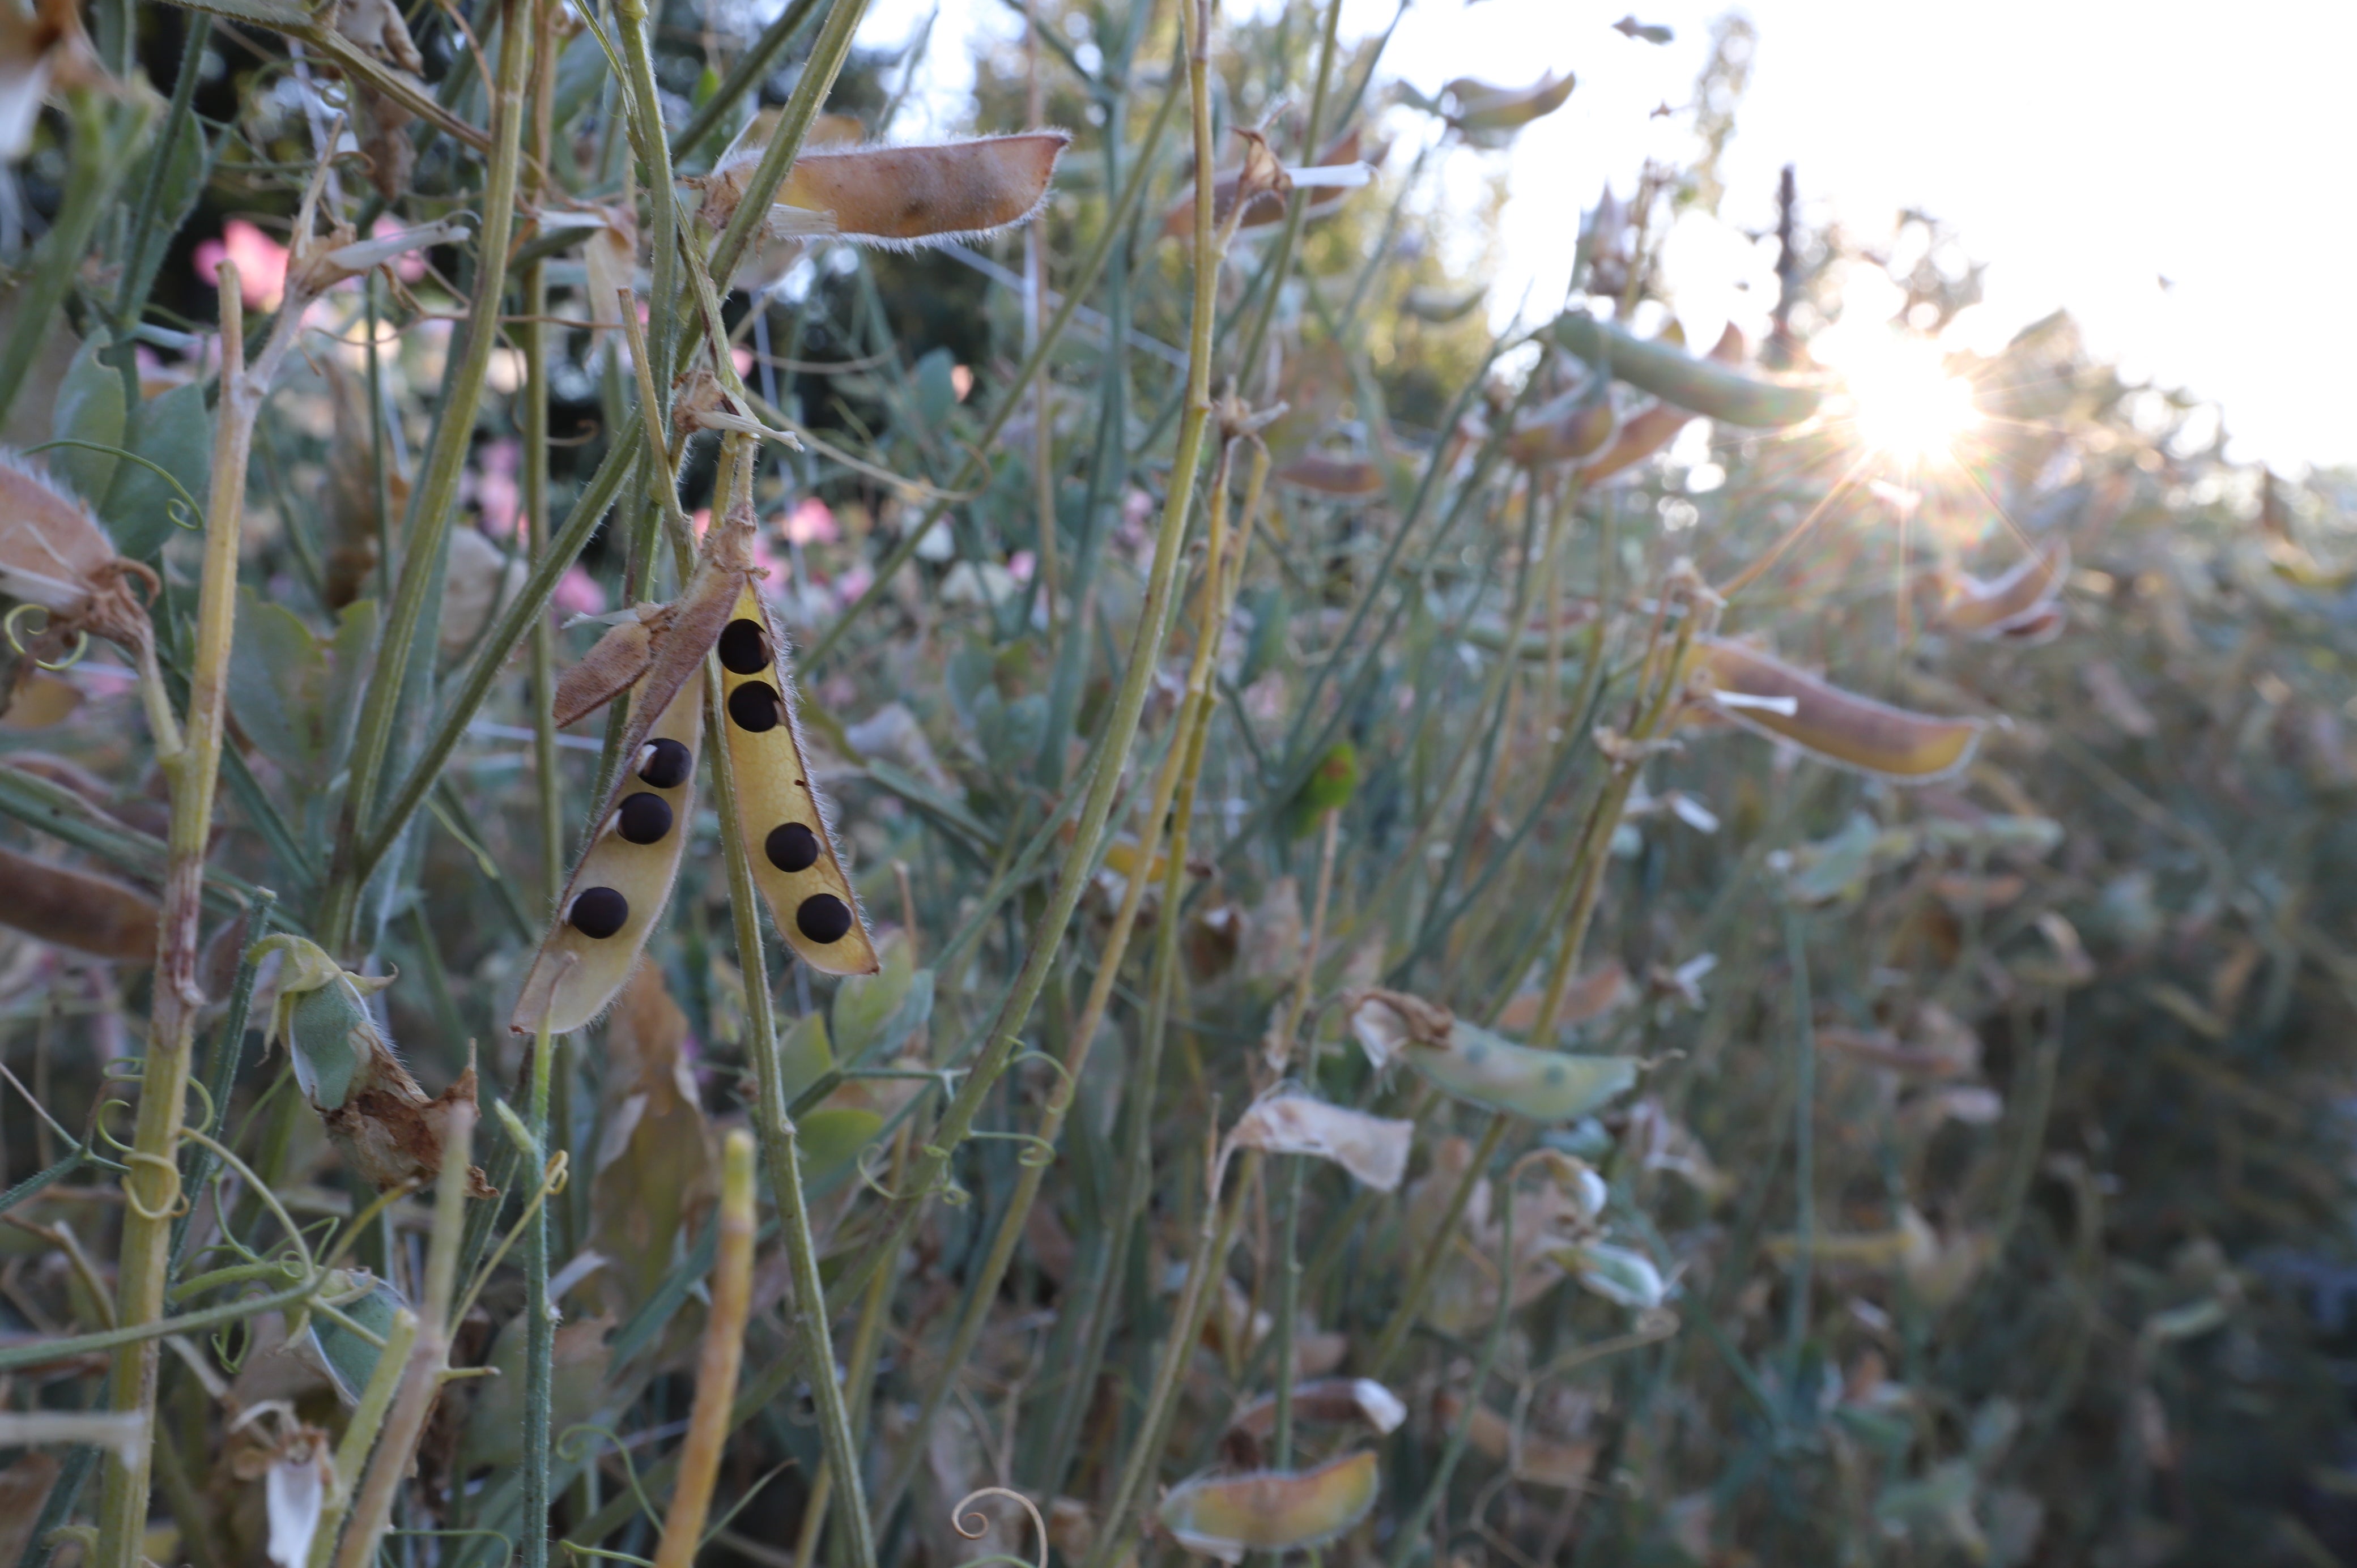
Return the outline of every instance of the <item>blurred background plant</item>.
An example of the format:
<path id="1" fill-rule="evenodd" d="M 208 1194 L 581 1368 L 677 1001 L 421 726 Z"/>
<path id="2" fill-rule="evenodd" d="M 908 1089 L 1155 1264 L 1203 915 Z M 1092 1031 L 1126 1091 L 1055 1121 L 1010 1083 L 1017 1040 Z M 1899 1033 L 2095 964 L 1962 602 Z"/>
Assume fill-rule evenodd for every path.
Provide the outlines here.
<path id="1" fill-rule="evenodd" d="M 920 51 L 854 49 L 860 0 L 757 6 L 125 5 L 7 13 L 0 413 L 24 466 L 0 472 L 0 1563 L 630 1562 L 1121 1563 L 1200 1554 L 1408 1564 L 2357 1561 L 2347 1245 L 2352 601 L 2357 479 L 2237 467 L 2209 411 L 2094 363 L 2062 315 L 1984 357 L 1940 343 L 1979 279 L 1953 235 L 1920 212 L 1878 236 L 1811 226 L 1786 176 L 1770 334 L 1688 341 L 1659 264 L 1674 220 L 1714 209 L 1750 33 L 1725 23 L 1692 105 L 1692 157 L 1635 170 L 1586 210 L 1573 297 L 1499 319 L 1481 286 L 1494 209 L 1448 203 L 1428 147 L 1500 148 L 1649 33 L 1633 16 L 1531 81 L 1400 89 L 1332 6 L 1032 5 L 1022 46 L 981 61 L 972 130 L 1071 129 L 1052 186 L 987 183 L 945 148 L 881 159 Z M 627 712 L 554 728 L 554 680 L 626 607 L 678 594 L 692 536 L 742 506 L 798 669 L 802 724 L 881 967 L 836 981 L 771 950 L 706 805 L 644 960 L 601 1023 L 541 1043 L 507 1026 L 572 865 L 603 824 Z"/>

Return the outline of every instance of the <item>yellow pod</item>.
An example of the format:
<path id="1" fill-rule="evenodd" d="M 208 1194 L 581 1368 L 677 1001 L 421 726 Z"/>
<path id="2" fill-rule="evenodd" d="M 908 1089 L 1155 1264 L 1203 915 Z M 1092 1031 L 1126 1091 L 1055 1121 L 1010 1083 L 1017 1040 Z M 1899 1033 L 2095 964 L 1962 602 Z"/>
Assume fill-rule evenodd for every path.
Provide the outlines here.
<path id="1" fill-rule="evenodd" d="M 697 744 L 702 727 L 703 682 L 693 678 L 683 683 L 634 750 L 601 811 L 597 829 L 565 889 L 554 924 L 525 979 L 510 1026 L 518 1033 L 535 1033 L 544 1017 L 552 1034 L 580 1028 L 604 1011 L 635 967 L 648 935 L 667 903 L 691 829 Z"/>
<path id="2" fill-rule="evenodd" d="M 2041 629 L 2067 579 L 2072 558 L 2067 542 L 2059 538 L 2026 555 L 2007 572 L 1991 580 L 1958 573 L 1938 618 L 1940 629 L 1982 640 L 1996 640 L 2018 632 Z"/>
<path id="3" fill-rule="evenodd" d="M 1194 1478 L 1173 1487 L 1159 1509 L 1160 1521 L 1182 1548 L 1228 1563 L 1239 1563 L 1249 1551 L 1279 1552 L 1318 1545 L 1347 1532 L 1371 1511 L 1380 1488 L 1376 1455 L 1360 1450 L 1298 1473 L 1271 1470 Z"/>
<path id="4" fill-rule="evenodd" d="M 1980 720 L 1928 714 L 1900 708 L 1835 687 L 1756 648 L 1714 637 L 1697 640 L 1695 671 L 1721 715 L 1749 729 L 1792 743 L 1823 760 L 1899 782 L 1925 783 L 1953 775 L 1970 763 L 1986 726 Z"/>
<path id="5" fill-rule="evenodd" d="M 748 578 L 741 584 L 731 617 L 720 632 L 716 648 L 720 670 L 721 748 L 734 783 L 746 850 L 757 882 L 783 939 L 805 962 L 823 972 L 841 975 L 874 973 L 879 965 L 854 892 L 841 867 L 822 803 L 813 789 L 784 661 L 785 640 Z"/>

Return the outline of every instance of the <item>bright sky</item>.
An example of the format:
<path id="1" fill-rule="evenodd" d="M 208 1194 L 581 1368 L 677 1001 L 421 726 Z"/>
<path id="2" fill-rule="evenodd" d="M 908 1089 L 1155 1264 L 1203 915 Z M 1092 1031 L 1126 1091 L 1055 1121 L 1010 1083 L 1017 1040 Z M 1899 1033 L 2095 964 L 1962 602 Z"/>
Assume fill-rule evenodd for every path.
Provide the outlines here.
<path id="1" fill-rule="evenodd" d="M 1966 345 L 1988 348 L 2058 306 L 2072 309 L 2094 347 L 2127 370 L 2222 405 L 2233 456 L 2289 469 L 2357 462 L 2357 120 L 2345 75 L 2357 52 L 2357 4 L 2256 0 L 2227 9 L 2175 0 L 1982 0 L 1968 7 L 1911 0 L 1747 0 L 1759 48 L 1725 168 L 1727 222 L 1744 230 L 1770 227 L 1777 169 L 1795 163 L 1806 213 L 1879 242 L 1899 208 L 1919 206 L 1955 227 L 1971 255 L 1988 263 L 1986 302 L 1954 330 Z M 1666 48 L 1611 31 L 1624 0 L 1415 0 L 1381 68 L 1428 92 L 1459 75 L 1514 87 L 1568 68 L 1581 81 L 1564 109 L 1525 129 L 1507 153 L 1455 155 L 1444 177 L 1453 199 L 1469 199 L 1487 173 L 1506 172 L 1503 266 L 1490 297 L 1500 316 L 1561 299 L 1579 217 L 1609 177 L 1626 197 L 1645 157 L 1682 156 L 1691 118 L 1648 120 L 1656 103 L 1685 104 L 1723 0 L 1654 0 L 1635 16 L 1675 29 Z M 973 41 L 1020 29 L 1005 0 L 942 0 L 930 59 L 899 134 L 963 128 Z M 1765 287 L 1732 295 L 1723 281 L 1761 263 L 1723 235 L 1699 234 L 1673 261 L 1682 311 L 1707 317 L 1764 306 Z M 935 0 L 875 0 L 862 41 L 882 46 L 909 38 Z M 1344 0 L 1344 35 L 1379 31 L 1396 0 Z M 1403 112 L 1394 129 L 1412 134 L 1428 122 Z"/>

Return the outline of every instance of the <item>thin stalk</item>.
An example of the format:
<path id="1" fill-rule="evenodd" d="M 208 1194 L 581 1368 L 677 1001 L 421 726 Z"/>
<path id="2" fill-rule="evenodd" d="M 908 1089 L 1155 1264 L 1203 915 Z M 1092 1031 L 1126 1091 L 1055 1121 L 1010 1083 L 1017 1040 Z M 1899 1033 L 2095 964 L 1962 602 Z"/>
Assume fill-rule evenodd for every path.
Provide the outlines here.
<path id="1" fill-rule="evenodd" d="M 1286 1156 L 1278 1219 L 1279 1241 L 1274 1353 L 1275 1386 L 1271 1464 L 1277 1470 L 1290 1469 L 1293 1445 L 1294 1336 L 1299 1305 L 1302 1267 L 1298 1252 L 1298 1230 L 1307 1155 Z M 1309 996 L 1329 905 L 1339 838 L 1340 809 L 1330 807 L 1325 814 L 1318 875 L 1310 928 L 1303 950 L 1282 1036 L 1289 1063 L 1296 1047 L 1296 1038 Z M 1315 1085 L 1315 1047 L 1301 1072 L 1305 1082 Z"/>
<path id="2" fill-rule="evenodd" d="M 817 7 L 817 0 L 792 0 L 735 64 L 711 96 L 671 139 L 670 152 L 675 159 L 687 154 L 718 125 L 721 119 L 744 93 L 757 85 L 770 70 L 772 62 L 806 24 Z"/>
<path id="3" fill-rule="evenodd" d="M 529 558 L 536 562 L 549 554 L 549 401 L 546 277 L 544 264 L 536 259 L 523 268 L 521 283 L 522 318 L 511 328 L 523 360 L 524 383 L 517 413 L 521 441 L 521 499 Z M 530 650 L 534 768 L 541 839 L 542 914 L 553 911 L 561 895 L 565 867 L 565 820 L 553 709 L 555 682 L 555 626 L 544 612 L 533 618 Z M 533 76 L 529 153 L 544 177 L 556 143 L 553 125 L 555 75 L 554 5 L 544 2 L 537 6 L 535 53 L 540 63 Z M 551 197 L 544 183 L 540 202 L 546 207 Z"/>
<path id="4" fill-rule="evenodd" d="M 1510 1191 L 1501 1208 L 1500 1295 L 1493 1319 L 1474 1369 L 1464 1412 L 1449 1434 L 1439 1461 L 1419 1499 L 1397 1529 L 1386 1568 L 1403 1568 L 1416 1554 L 1419 1540 L 1444 1494 L 1469 1440 L 1472 1425 L 1482 1410 L 1487 1383 L 1495 1365 L 1512 1307 L 1513 1253 L 1512 1249 L 1513 1197 Z"/>
<path id="5" fill-rule="evenodd" d="M 336 1568 L 369 1568 L 376 1560 L 379 1542 L 389 1524 L 396 1490 L 409 1471 L 446 1374 L 449 1344 L 448 1311 L 456 1283 L 459 1248 L 464 1230 L 468 1165 L 476 1115 L 472 1102 L 458 1101 L 448 1108 L 424 1285 L 416 1310 L 416 1330 L 380 1438 L 353 1505 L 344 1539 L 335 1559 Z"/>
<path id="6" fill-rule="evenodd" d="M 676 1484 L 654 1558 L 657 1568 L 691 1568 L 701 1541 L 728 1433 L 728 1418 L 740 1369 L 744 1337 L 750 1308 L 752 1255 L 757 1224 L 754 1140 L 744 1129 L 731 1130 L 724 1145 L 718 1251 L 710 1285 L 711 1302 L 700 1353 L 695 1387 Z"/>
<path id="7" fill-rule="evenodd" d="M 1305 220 L 1308 193 L 1297 190 L 1290 195 L 1285 222 L 1267 268 L 1264 296 L 1235 360 L 1243 384 L 1248 386 L 1275 311 Z M 1305 130 L 1301 158 L 1305 166 L 1317 158 L 1325 127 L 1325 116 L 1335 56 L 1341 0 L 1329 0 L 1310 109 Z"/>
<path id="8" fill-rule="evenodd" d="M 335 1452 L 333 1485 L 329 1487 L 313 1539 L 307 1568 L 328 1568 L 350 1504 L 362 1478 L 367 1461 L 402 1379 L 417 1336 L 418 1318 L 406 1307 L 398 1309 L 385 1334 L 385 1344 Z"/>
<path id="9" fill-rule="evenodd" d="M 1216 1167 L 1200 1221 L 1198 1247 L 1189 1262 L 1181 1300 L 1170 1324 L 1135 1441 L 1104 1514 L 1085 1568 L 1104 1568 L 1119 1560 L 1131 1544 L 1125 1538 L 1128 1514 L 1159 1465 L 1180 1381 L 1194 1353 L 1210 1303 L 1218 1293 L 1212 1280 L 1222 1273 L 1245 1201 L 1261 1173 L 1261 1151 L 1249 1150 L 1232 1197 L 1222 1210 Z"/>
<path id="10" fill-rule="evenodd" d="M 844 1496 L 844 1527 L 855 1568 L 876 1568 L 876 1545 L 859 1467 L 860 1455 L 852 1433 L 833 1350 L 824 1283 L 820 1275 L 799 1162 L 797 1130 L 788 1112 L 778 1057 L 778 1038 L 758 913 L 758 898 L 745 847 L 733 778 L 714 750 L 712 773 L 725 853 L 739 967 L 747 981 L 747 1049 L 756 1078 L 755 1117 L 770 1181 L 780 1217 L 792 1285 L 790 1314 L 817 1412 L 822 1444 Z M 707 734 L 719 736 L 725 720 L 719 706 L 720 678 L 716 656 L 708 657 L 705 701 Z M 724 456 L 723 471 L 735 466 Z"/>
<path id="11" fill-rule="evenodd" d="M 522 1266 L 525 1276 L 524 1426 L 522 1434 L 522 1537 L 520 1554 L 526 1568 L 545 1568 L 548 1552 L 547 1515 L 549 1510 L 554 1319 L 548 1293 L 548 1222 L 546 1203 L 537 1203 L 523 1219 Z M 555 1044 L 544 1013 L 533 1042 L 526 1122 L 535 1160 L 544 1167 L 547 1161 L 550 1088 Z"/>
<path id="12" fill-rule="evenodd" d="M 223 358 L 189 693 L 178 747 L 160 757 L 172 799 L 150 1036 L 142 1073 L 135 1142 L 125 1174 L 115 1316 L 118 1328 L 136 1330 L 156 1324 L 163 1316 L 176 1210 L 183 1193 L 176 1152 L 182 1133 L 197 1017 L 206 1000 L 198 977 L 201 898 L 223 736 L 247 467 L 253 424 L 269 371 L 292 338 L 283 318 L 265 350 L 260 385 L 249 378 L 244 365 L 242 296 L 233 263 L 217 268 Z M 96 1563 L 106 1568 L 136 1568 L 146 1515 L 152 1448 L 143 1444 L 133 1455 L 109 1455 L 102 1475 Z M 108 1407 L 115 1412 L 153 1413 L 161 1346 L 145 1337 L 118 1349 L 109 1375 Z"/>
<path id="13" fill-rule="evenodd" d="M 503 8 L 497 86 L 491 94 L 492 144 L 484 189 L 475 290 L 467 322 L 465 355 L 444 388 L 440 418 L 410 512 L 402 568 L 360 711 L 336 865 L 323 898 L 317 939 L 330 952 L 341 952 L 352 940 L 361 888 L 366 877 L 358 851 L 366 832 L 399 831 L 397 822 L 374 822 L 376 789 L 389 757 L 411 650 L 430 596 L 439 593 L 444 550 L 494 349 L 505 295 L 526 108 L 523 89 L 531 52 L 522 16 L 524 0 L 508 0 Z"/>
<path id="14" fill-rule="evenodd" d="M 1201 753 L 1187 738 L 1205 723 L 1207 703 L 1194 693 L 1207 685 L 1219 644 L 1218 631 L 1232 611 L 1269 465 L 1266 450 L 1255 445 L 1233 565 L 1222 575 L 1220 544 L 1222 486 L 1213 489 L 1212 549 L 1204 600 L 1206 612 L 1173 736 L 1141 817 L 1135 874 L 1125 879 L 1124 897 L 1103 945 L 1092 986 L 1075 1025 L 1068 1031 L 1058 1082 L 1042 1112 L 1037 1136 L 1049 1148 L 1058 1144 L 1135 926 L 1148 878 L 1146 871 L 1160 847 L 1163 831 L 1189 756 L 1200 766 Z M 913 1477 L 926 1450 L 927 1434 L 985 1327 L 1050 1165 L 1024 1164 L 985 1262 L 966 1294 L 966 1308 L 942 1357 L 943 1374 L 932 1380 L 877 1501 L 879 1517 L 888 1517 Z M 1065 1408 L 1086 1402 L 1076 1384 Z"/>
<path id="15" fill-rule="evenodd" d="M 1788 968 L 1791 972 L 1794 1089 L 1792 1136 L 1795 1192 L 1794 1244 L 1786 1330 L 1791 1375 L 1796 1379 L 1810 1325 L 1815 1216 L 1813 1128 L 1815 1106 L 1815 1048 L 1804 916 L 1796 907 L 1787 904 L 1784 920 Z"/>
<path id="16" fill-rule="evenodd" d="M 1092 872 L 1138 727 L 1166 631 L 1164 614 L 1175 586 L 1211 409 L 1209 392 L 1211 341 L 1216 309 L 1218 259 L 1211 207 L 1214 148 L 1209 100 L 1207 55 L 1191 4 L 1181 3 L 1189 31 L 1189 77 L 1196 158 L 1196 209 L 1188 403 L 1155 542 L 1153 562 L 1127 667 L 1103 726 L 1103 746 L 1071 850 L 1041 907 L 1022 963 L 987 1031 L 972 1068 L 913 1165 L 909 1190 L 874 1251 L 845 1276 L 864 1286 L 866 1273 L 899 1253 L 924 1211 L 926 1196 L 941 1187 L 950 1162 L 1014 1054 Z"/>
<path id="17" fill-rule="evenodd" d="M 632 118 L 652 222 L 651 296 L 657 306 L 650 317 L 654 365 L 673 369 L 678 331 L 678 314 L 662 306 L 679 296 L 678 223 L 671 152 L 661 121 L 661 98 L 655 81 L 646 0 L 617 0 L 615 7 L 621 48 L 636 112 Z M 650 414 L 669 433 L 669 374 L 660 378 L 657 403 Z M 668 476 L 669 465 L 660 465 Z"/>

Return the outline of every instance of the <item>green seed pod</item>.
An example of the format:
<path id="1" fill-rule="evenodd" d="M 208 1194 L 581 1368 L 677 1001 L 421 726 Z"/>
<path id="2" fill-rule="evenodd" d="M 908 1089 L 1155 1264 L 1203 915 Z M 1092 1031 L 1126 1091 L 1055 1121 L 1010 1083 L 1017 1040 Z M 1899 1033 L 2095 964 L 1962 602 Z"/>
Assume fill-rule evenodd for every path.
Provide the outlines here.
<path id="1" fill-rule="evenodd" d="M 1692 354 L 1675 344 L 1639 338 L 1623 328 L 1573 310 L 1556 317 L 1552 333 L 1557 345 L 1585 360 L 1608 365 L 1613 377 L 1684 409 L 1734 424 L 1756 427 L 1781 427 L 1799 423 L 1815 413 L 1822 397 L 1815 388 L 1770 381 Z"/>
<path id="2" fill-rule="evenodd" d="M 1529 1047 L 1454 1017 L 1448 1011 L 1405 993 L 1374 990 L 1351 993 L 1345 1001 L 1351 1026 L 1371 1060 L 1379 1069 L 1396 1057 L 1453 1098 L 1543 1123 L 1570 1122 L 1594 1112 L 1635 1086 L 1641 1064 L 1637 1058 L 1574 1055 Z"/>
<path id="3" fill-rule="evenodd" d="M 394 977 L 368 977 L 343 971 L 323 949 L 303 938 L 282 934 L 267 940 L 264 948 L 285 954 L 267 1038 L 286 1045 L 298 1087 L 353 1167 L 382 1191 L 405 1182 L 429 1182 L 440 1167 L 446 1123 L 452 1105 L 476 1100 L 476 1074 L 471 1065 L 441 1096 L 429 1098 L 400 1062 L 365 1004 L 364 996 L 390 986 Z M 495 1197 L 479 1169 L 469 1167 L 470 1196 Z"/>

